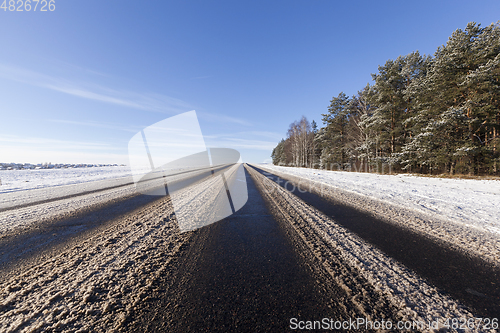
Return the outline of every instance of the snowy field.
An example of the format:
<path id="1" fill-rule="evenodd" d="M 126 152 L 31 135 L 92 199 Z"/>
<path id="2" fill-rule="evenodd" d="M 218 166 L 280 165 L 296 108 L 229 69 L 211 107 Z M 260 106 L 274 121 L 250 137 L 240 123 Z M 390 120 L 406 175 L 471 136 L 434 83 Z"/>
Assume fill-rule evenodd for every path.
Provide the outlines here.
<path id="1" fill-rule="evenodd" d="M 403 174 L 397 175 L 381 175 L 377 174 L 320 170 L 277 166 L 267 164 L 263 164 L 258 167 L 269 170 L 300 177 L 379 200 L 386 203 L 432 215 L 450 221 L 493 233 L 500 234 L 500 181 L 492 180 L 449 179 L 421 177 Z"/>
<path id="2" fill-rule="evenodd" d="M 52 187 L 56 186 L 77 184 L 94 181 L 131 176 L 130 168 L 127 166 L 111 166 L 109 167 L 75 168 L 59 169 L 23 170 L 0 170 L 0 193 L 4 193 L 11 192 Z"/>

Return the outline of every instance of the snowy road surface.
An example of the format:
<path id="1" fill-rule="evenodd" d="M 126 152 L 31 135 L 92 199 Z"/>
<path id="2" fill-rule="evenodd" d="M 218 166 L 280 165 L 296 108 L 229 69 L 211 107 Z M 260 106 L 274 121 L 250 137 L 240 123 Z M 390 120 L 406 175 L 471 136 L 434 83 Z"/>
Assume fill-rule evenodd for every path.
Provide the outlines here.
<path id="1" fill-rule="evenodd" d="M 349 172 L 329 171 L 301 168 L 293 168 L 268 165 L 258 165 L 263 169 L 285 178 L 301 181 L 309 181 L 306 188 L 327 196 L 331 196 L 344 203 L 380 217 L 400 226 L 411 229 L 470 253 L 475 256 L 479 256 L 495 264 L 500 263 L 500 180 L 477 180 L 432 178 L 403 175 L 384 175 Z"/>
<path id="2" fill-rule="evenodd" d="M 433 331 L 425 324 L 437 320 L 444 326 L 446 319 L 459 318 L 469 320 L 487 314 L 499 315 L 494 308 L 479 309 L 451 296 L 431 283 L 427 277 L 417 273 L 315 207 L 317 200 L 309 203 L 275 183 L 271 174 L 266 175 L 251 167 L 246 167 L 249 196 L 247 205 L 234 215 L 219 222 L 201 229 L 180 233 L 169 197 L 147 197 L 134 193 L 132 185 L 125 184 L 91 193 L 66 197 L 41 204 L 36 200 L 22 207 L 0 211 L 0 248 L 3 267 L 0 271 L 0 331 L 11 332 L 18 331 L 31 332 L 42 331 L 83 332 L 134 331 L 146 329 L 166 332 L 241 331 L 245 330 L 274 331 L 289 331 L 292 317 L 303 321 L 331 318 L 344 321 L 366 318 L 373 321 L 420 322 L 419 331 Z M 37 243 L 36 234 L 45 240 L 46 244 L 18 256 L 8 252 L 9 246 L 30 247 Z M 498 304 L 497 295 L 470 288 L 466 292 L 480 300 Z M 179 196 L 186 204 L 198 199 L 193 185 L 185 188 Z M 339 200 L 347 200 L 345 193 L 331 191 L 327 194 Z M 494 331 L 477 322 L 475 327 L 464 331 Z M 427 229 L 412 227 L 414 232 L 427 236 Z M 50 239 L 51 234 L 59 234 L 60 240 Z"/>
<path id="3" fill-rule="evenodd" d="M 448 222 L 459 224 L 485 232 L 496 233 L 500 234 L 500 180 L 454 179 L 422 177 L 404 174 L 396 175 L 384 175 L 369 173 L 318 170 L 304 168 L 284 167 L 265 164 L 258 167 L 271 171 L 299 177 L 317 182 L 332 187 L 378 200 L 384 203 L 432 215 Z"/>

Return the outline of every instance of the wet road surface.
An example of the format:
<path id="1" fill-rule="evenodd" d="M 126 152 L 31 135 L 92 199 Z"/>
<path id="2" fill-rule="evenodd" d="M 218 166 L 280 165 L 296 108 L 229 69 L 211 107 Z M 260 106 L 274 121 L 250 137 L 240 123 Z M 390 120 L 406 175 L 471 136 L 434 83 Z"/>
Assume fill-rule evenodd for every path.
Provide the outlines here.
<path id="1" fill-rule="evenodd" d="M 265 331 L 278 332 L 289 331 L 290 319 L 295 318 L 302 320 L 319 320 L 323 318 L 346 319 L 352 316 L 352 311 L 347 310 L 337 303 L 338 296 L 330 287 L 334 282 L 330 280 L 318 279 L 275 220 L 268 212 L 264 202 L 253 182 L 252 178 L 246 173 L 249 196 L 247 204 L 232 216 L 207 227 L 197 230 L 192 242 L 184 252 L 184 256 L 176 262 L 178 275 L 173 281 L 163 281 L 164 288 L 145 303 L 141 312 L 136 314 L 132 327 L 152 331 L 187 332 L 258 332 Z"/>
<path id="2" fill-rule="evenodd" d="M 293 181 L 283 178 L 278 182 L 279 177 L 263 170 L 252 166 L 256 170 L 289 190 L 308 204 L 321 211 L 341 225 L 358 235 L 366 241 L 376 246 L 387 254 L 405 265 L 446 293 L 459 300 L 471 308 L 479 315 L 491 318 L 500 318 L 500 271 L 492 265 L 448 246 L 430 239 L 423 235 L 387 222 L 336 201 L 332 198 L 304 191 L 304 185 L 301 191 Z"/>

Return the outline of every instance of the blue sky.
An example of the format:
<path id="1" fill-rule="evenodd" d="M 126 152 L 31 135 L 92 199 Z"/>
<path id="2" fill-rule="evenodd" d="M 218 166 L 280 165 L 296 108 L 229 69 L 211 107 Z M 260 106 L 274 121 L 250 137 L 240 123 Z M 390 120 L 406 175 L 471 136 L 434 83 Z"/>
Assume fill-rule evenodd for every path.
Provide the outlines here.
<path id="1" fill-rule="evenodd" d="M 179 113 L 196 109 L 207 146 L 233 148 L 240 151 L 245 162 L 262 162 L 268 160 L 272 149 L 286 133 L 289 124 L 303 115 L 321 125 L 321 114 L 326 112 L 331 98 L 342 91 L 351 96 L 371 81 L 371 74 L 388 60 L 417 50 L 430 55 L 458 28 L 463 29 L 470 20 L 487 25 L 499 19 L 500 5 L 499 1 L 274 1 L 163 1 L 93 0 L 79 1 L 57 0 L 54 12 L 12 12 L 0 10 L 0 162 L 61 163 L 128 163 L 127 144 L 133 135 L 145 127 Z"/>

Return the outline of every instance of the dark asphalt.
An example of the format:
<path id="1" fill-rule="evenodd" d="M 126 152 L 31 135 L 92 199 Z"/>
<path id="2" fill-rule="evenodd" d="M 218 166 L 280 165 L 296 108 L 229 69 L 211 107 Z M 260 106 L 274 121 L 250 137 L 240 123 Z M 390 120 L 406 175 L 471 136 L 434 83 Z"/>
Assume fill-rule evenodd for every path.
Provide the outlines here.
<path id="1" fill-rule="evenodd" d="M 103 203 L 99 203 L 92 207 L 87 207 L 73 211 L 69 211 L 56 218 L 48 220 L 42 220 L 36 224 L 14 230 L 0 236 L 0 277 L 13 274 L 23 270 L 27 267 L 43 260 L 53 255 L 72 242 L 88 237 L 89 233 L 97 230 L 113 220 L 124 216 L 139 208 L 165 198 L 161 196 L 154 196 L 136 193 L 123 197 L 114 199 Z M 105 191 L 131 185 L 135 183 L 127 183 L 74 194 L 1 209 L 0 212 L 12 210 L 51 202 Z M 190 183 L 201 182 L 212 173 L 206 173 L 202 175 L 189 178 Z M 213 173 L 217 174 L 225 170 L 227 166 L 213 169 Z M 179 182 L 186 182 L 182 179 L 169 183 L 175 186 Z M 189 173 L 190 172 L 180 172 L 171 176 Z M 165 187 L 167 194 L 169 188 Z"/>
<path id="2" fill-rule="evenodd" d="M 178 274 L 175 278 L 157 282 L 156 287 L 158 291 L 142 304 L 142 309 L 132 316 L 130 330 L 174 332 L 280 332 L 289 331 L 290 319 L 294 317 L 300 320 L 319 320 L 323 318 L 348 319 L 345 308 L 336 303 L 337 296 L 323 288 L 324 284 L 334 284 L 333 280 L 320 282 L 276 221 L 268 212 L 264 202 L 253 182 L 252 178 L 246 173 L 249 195 L 247 204 L 232 216 L 211 225 L 195 231 L 191 243 L 182 251 L 183 255 L 173 265 Z"/>
<path id="3" fill-rule="evenodd" d="M 298 190 L 299 186 L 292 186 L 293 181 L 283 178 L 279 183 L 282 187 L 288 180 L 288 189 L 301 199 L 333 219 L 368 242 L 376 246 L 390 256 L 399 261 L 427 280 L 438 288 L 472 309 L 476 315 L 491 318 L 500 318 L 500 272 L 496 267 L 479 259 L 430 239 L 421 234 L 395 225 L 383 220 L 340 203 L 329 197 L 322 197 L 317 194 Z M 279 178 L 266 172 L 266 176 L 276 182 Z M 264 174 L 264 171 L 252 166 L 256 170 Z"/>

